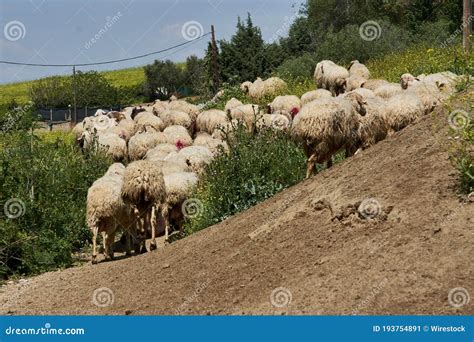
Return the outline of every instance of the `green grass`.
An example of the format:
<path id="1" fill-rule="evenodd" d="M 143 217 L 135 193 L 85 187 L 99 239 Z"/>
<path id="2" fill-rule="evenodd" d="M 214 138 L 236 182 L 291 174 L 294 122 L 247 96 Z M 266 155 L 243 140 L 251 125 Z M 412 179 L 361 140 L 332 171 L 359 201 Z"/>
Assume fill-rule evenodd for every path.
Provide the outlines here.
<path id="1" fill-rule="evenodd" d="M 28 92 L 31 85 L 38 81 L 34 80 L 32 81 L 27 81 L 0 85 L 0 106 L 4 106 L 10 103 L 13 99 L 20 105 L 24 105 L 29 101 Z M 136 67 L 132 68 L 100 72 L 105 76 L 105 78 L 111 82 L 113 86 L 134 86 L 143 82 L 145 78 L 143 67 Z"/>

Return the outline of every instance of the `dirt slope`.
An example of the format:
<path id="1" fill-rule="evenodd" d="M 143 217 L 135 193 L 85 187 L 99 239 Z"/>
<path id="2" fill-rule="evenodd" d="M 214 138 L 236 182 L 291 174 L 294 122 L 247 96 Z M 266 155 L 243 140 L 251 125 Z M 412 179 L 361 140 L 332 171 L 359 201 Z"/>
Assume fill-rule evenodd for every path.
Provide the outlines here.
<path id="1" fill-rule="evenodd" d="M 93 266 L 89 265 L 46 274 L 0 288 L 0 314 L 318 314 L 474 314 L 473 298 L 469 304 L 456 308 L 449 304 L 448 294 L 451 289 L 463 287 L 474 297 L 474 267 L 473 204 L 455 194 L 455 174 L 442 145 L 446 135 L 445 129 L 436 131 L 438 121 L 433 117 L 425 117 L 422 121 L 331 169 L 283 192 L 259 205 L 224 222 L 151 253 Z M 360 201 L 372 198 L 382 206 L 378 216 L 369 220 L 358 215 L 355 209 Z M 110 289 L 97 296 L 94 304 L 94 291 L 103 287 Z M 270 296 L 275 289 L 273 304 Z M 96 302 L 110 305 L 99 307 Z"/>

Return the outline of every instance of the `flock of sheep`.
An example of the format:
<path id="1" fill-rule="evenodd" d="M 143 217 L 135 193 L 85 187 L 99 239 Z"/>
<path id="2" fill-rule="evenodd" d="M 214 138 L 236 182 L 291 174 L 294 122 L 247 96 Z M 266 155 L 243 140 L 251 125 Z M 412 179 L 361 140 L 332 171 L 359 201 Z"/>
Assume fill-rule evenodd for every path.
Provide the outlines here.
<path id="1" fill-rule="evenodd" d="M 145 107 L 130 107 L 121 112 L 99 112 L 95 117 L 88 117 L 74 128 L 75 136 L 84 148 L 103 148 L 115 161 L 104 176 L 94 182 L 88 192 L 87 203 L 87 222 L 94 235 L 92 262 L 97 262 L 97 234 L 102 233 L 104 240 L 104 252 L 106 259 L 112 259 L 115 233 L 121 227 L 125 233 L 127 255 L 131 255 L 133 244 L 137 253 L 145 251 L 145 239 L 151 237 L 150 249 L 156 249 L 155 235 L 164 232 L 167 242 L 171 224 L 182 231 L 184 219 L 183 205 L 189 197 L 206 165 L 219 153 L 229 150 L 225 141 L 238 122 L 253 132 L 265 127 L 286 131 L 291 136 L 302 143 L 307 157 L 307 177 L 311 176 L 317 163 L 332 164 L 332 155 L 343 149 L 348 157 L 359 150 L 367 148 L 429 113 L 442 101 L 453 93 L 459 76 L 449 72 L 414 77 L 411 73 L 402 75 L 400 83 L 390 83 L 385 80 L 371 79 L 368 67 L 354 60 L 347 69 L 330 61 L 323 61 L 317 64 L 314 75 L 317 89 L 306 93 L 300 98 L 294 95 L 277 96 L 264 108 L 255 104 L 245 104 L 234 98 L 227 102 L 224 110 L 202 110 L 198 106 L 173 98 L 169 101 L 157 101 Z M 283 93 L 287 87 L 284 81 L 276 77 L 241 83 L 241 88 L 255 103 L 265 97 Z M 126 167 L 122 161 L 130 161 Z"/>

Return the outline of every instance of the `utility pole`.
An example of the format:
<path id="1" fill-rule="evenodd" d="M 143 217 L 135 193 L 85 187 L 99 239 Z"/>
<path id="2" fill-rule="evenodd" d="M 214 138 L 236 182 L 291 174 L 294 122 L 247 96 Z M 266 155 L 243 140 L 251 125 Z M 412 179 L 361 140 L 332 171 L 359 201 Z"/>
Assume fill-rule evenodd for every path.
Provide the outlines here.
<path id="1" fill-rule="evenodd" d="M 464 0 L 463 5 L 463 28 L 464 26 L 463 33 L 463 46 L 464 52 L 466 56 L 470 53 L 471 49 L 471 42 L 470 40 L 472 20 L 471 13 L 471 0 Z"/>
<path id="2" fill-rule="evenodd" d="M 215 34 L 214 25 L 211 25 L 211 35 L 212 55 L 213 76 L 214 93 L 215 92 L 216 93 L 220 87 L 219 67 L 218 63 L 217 52 L 217 46 L 215 38 Z"/>
<path id="3" fill-rule="evenodd" d="M 74 65 L 73 68 L 73 79 L 72 83 L 73 87 L 73 108 L 74 106 L 73 114 L 73 118 L 72 123 L 74 126 L 77 122 L 77 114 L 76 95 L 76 70 Z"/>

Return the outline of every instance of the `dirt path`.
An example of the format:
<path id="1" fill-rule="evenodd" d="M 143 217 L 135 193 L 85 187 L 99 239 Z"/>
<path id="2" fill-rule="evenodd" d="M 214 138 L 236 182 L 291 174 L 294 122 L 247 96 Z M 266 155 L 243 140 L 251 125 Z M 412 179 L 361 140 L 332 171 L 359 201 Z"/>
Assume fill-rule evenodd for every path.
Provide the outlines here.
<path id="1" fill-rule="evenodd" d="M 89 265 L 45 274 L 0 289 L 0 314 L 290 314 L 474 314 L 474 300 L 459 308 L 449 305 L 448 294 L 452 289 L 462 287 L 474 298 L 474 268 L 473 203 L 455 194 L 455 172 L 442 145 L 446 132 L 435 130 L 437 120 L 426 116 L 422 121 L 331 169 L 289 189 L 253 208 L 199 233 L 147 254 L 93 266 Z M 369 199 L 369 208 L 381 209 L 375 219 L 367 219 L 357 213 L 358 203 Z M 94 297 L 102 287 L 106 287 L 99 296 Z M 102 307 L 95 304 L 110 304 Z"/>

